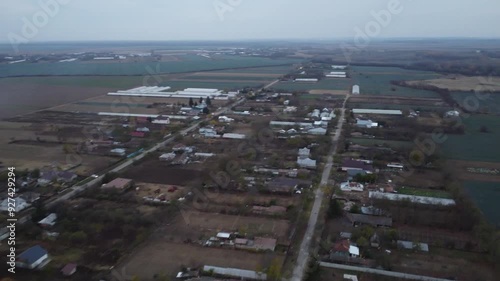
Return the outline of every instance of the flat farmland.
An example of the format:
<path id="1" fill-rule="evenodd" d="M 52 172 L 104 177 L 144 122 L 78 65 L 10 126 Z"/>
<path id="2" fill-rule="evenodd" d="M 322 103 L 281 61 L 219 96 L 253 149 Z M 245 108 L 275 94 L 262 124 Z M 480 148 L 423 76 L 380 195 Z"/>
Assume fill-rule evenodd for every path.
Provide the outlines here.
<path id="1" fill-rule="evenodd" d="M 498 146 L 498 141 L 500 138 L 500 119 L 498 116 L 488 115 L 470 115 L 470 116 L 462 118 L 462 121 L 465 126 L 465 135 L 448 135 L 446 141 L 441 145 L 441 149 L 448 158 L 458 160 L 474 161 L 493 162 L 499 162 L 500 146 Z M 481 132 L 480 130 L 482 126 L 486 127 L 489 132 L 485 133 Z"/>
<path id="2" fill-rule="evenodd" d="M 189 98 L 165 98 L 143 97 L 113 96 L 102 95 L 97 97 L 58 106 L 51 108 L 51 110 L 67 112 L 85 112 L 89 113 L 108 112 L 123 113 L 146 114 L 159 114 L 165 110 L 172 110 L 169 108 L 147 108 L 155 103 L 176 104 L 178 103 L 183 104 L 189 104 Z M 220 106 L 224 105 L 229 101 L 219 100 L 213 100 L 212 102 L 213 106 Z"/>
<path id="3" fill-rule="evenodd" d="M 240 89 L 246 87 L 257 87 L 266 83 L 262 81 L 256 82 L 248 82 L 250 81 L 237 82 L 233 81 L 229 82 L 217 82 L 216 79 L 209 82 L 198 81 L 196 80 L 174 81 L 166 81 L 161 83 L 161 86 L 168 86 L 172 87 L 172 91 L 181 90 L 188 88 L 214 88 L 224 90 L 235 90 Z"/>
<path id="4" fill-rule="evenodd" d="M 126 171 L 124 177 L 133 179 L 137 181 L 151 183 L 164 184 L 179 185 L 183 186 L 194 180 L 201 180 L 207 176 L 207 172 L 196 169 L 183 168 L 180 166 L 171 166 L 164 162 L 155 159 L 155 160 L 146 161 L 140 165 Z"/>
<path id="5" fill-rule="evenodd" d="M 449 110 L 453 110 L 453 108 L 447 105 L 442 107 L 438 106 L 413 105 L 407 104 L 399 104 L 383 103 L 379 102 L 375 103 L 357 102 L 349 102 L 347 107 L 354 108 L 377 109 L 411 110 L 425 111 L 430 112 L 444 112 Z"/>
<path id="6" fill-rule="evenodd" d="M 439 97 L 438 94 L 430 91 L 413 89 L 392 85 L 390 81 L 397 80 L 421 80 L 441 77 L 439 74 L 432 72 L 410 70 L 394 67 L 377 67 L 353 66 L 351 71 L 352 83 L 360 85 L 360 90 L 361 94 L 376 95 L 404 96 L 423 97 Z"/>
<path id="7" fill-rule="evenodd" d="M 352 108 L 362 108 L 385 109 L 419 110 L 422 111 L 444 111 L 449 107 L 441 98 L 424 98 L 408 96 L 395 96 L 379 95 L 381 96 L 373 95 L 353 95 L 349 98 L 348 105 Z"/>
<path id="8" fill-rule="evenodd" d="M 483 280 L 492 281 L 497 280 L 494 276 L 492 268 L 483 262 L 484 258 L 479 254 L 473 254 L 463 253 L 459 251 L 452 251 L 435 247 L 430 249 L 430 253 L 426 253 L 403 251 L 399 251 L 391 254 L 391 258 L 392 270 L 407 273 L 448 279 L 452 276 L 458 280 Z"/>
<path id="9" fill-rule="evenodd" d="M 286 207 L 292 205 L 297 205 L 300 201 L 298 197 L 284 196 L 276 196 L 260 194 L 251 195 L 247 194 L 239 194 L 241 193 L 234 194 L 218 192 L 214 192 L 206 191 L 205 194 L 209 199 L 210 197 L 210 202 L 218 204 L 227 205 L 253 204 L 262 205 L 266 205 L 275 202 L 275 205 Z"/>
<path id="10" fill-rule="evenodd" d="M 316 94 L 322 95 L 321 94 L 335 95 L 339 95 L 344 96 L 350 93 L 349 91 L 345 90 L 311 90 L 310 89 L 309 94 L 317 95 Z"/>
<path id="11" fill-rule="evenodd" d="M 461 180 L 477 181 L 494 182 L 500 183 L 500 162 L 478 162 L 470 161 L 452 160 L 447 161 L 447 166 L 451 168 L 455 175 Z M 473 171 L 480 171 L 480 169 L 487 171 L 492 171 L 496 170 L 498 172 L 489 174 L 487 173 L 479 173 Z M 475 170 L 468 170 L 472 168 Z"/>
<path id="12" fill-rule="evenodd" d="M 109 165 L 117 161 L 116 158 L 100 156 L 67 154 L 63 152 L 63 145 L 36 145 L 14 144 L 9 144 L 3 141 L 0 145 L 0 155 L 2 155 L 2 162 L 6 163 L 19 169 L 33 169 L 54 164 L 61 167 L 68 166 L 72 166 L 81 163 L 79 167 L 74 170 L 81 175 L 89 175 L 107 167 Z"/>
<path id="13" fill-rule="evenodd" d="M 387 104 L 406 105 L 421 106 L 419 105 L 428 106 L 436 106 L 438 107 L 447 106 L 441 98 L 428 98 L 406 97 L 385 96 L 369 95 L 352 95 L 349 100 L 349 102 L 354 103 L 380 103 Z"/>
<path id="14" fill-rule="evenodd" d="M 101 88 L 55 85 L 48 85 L 32 83 L 16 83 L 7 79 L 0 79 L 0 118 L 6 118 L 48 108 L 59 105 L 73 102 L 101 95 L 112 90 L 112 88 Z"/>
<path id="15" fill-rule="evenodd" d="M 197 245 L 174 243 L 161 239 L 151 241 L 131 255 L 122 265 L 118 267 L 118 272 L 124 272 L 129 276 L 136 276 L 145 281 L 151 281 L 155 280 L 154 273 L 162 273 L 174 278 L 176 273 L 180 271 L 183 266 L 190 267 L 200 267 L 206 265 L 210 265 L 224 267 L 229 267 L 250 270 L 255 270 L 259 268 L 265 268 L 270 264 L 273 259 L 277 259 L 282 263 L 285 257 L 275 254 L 266 254 L 252 253 L 246 251 L 204 247 Z"/>
<path id="16" fill-rule="evenodd" d="M 243 84 L 248 83 L 245 85 L 251 85 L 264 83 L 273 81 L 275 79 L 268 79 L 266 78 L 262 79 L 258 79 L 253 77 L 249 79 L 245 77 L 205 77 L 197 76 L 199 77 L 182 78 L 169 80 L 169 81 L 174 82 L 184 82 L 217 83 L 241 83 Z"/>
<path id="17" fill-rule="evenodd" d="M 40 143 L 36 141 L 37 136 L 46 141 L 57 141 L 57 137 L 52 135 L 45 135 L 39 134 L 44 128 L 38 128 L 32 124 L 22 123 L 0 122 L 0 149 L 1 161 L 11 166 L 14 166 L 19 169 L 34 169 L 53 164 L 63 167 L 70 166 L 80 163 L 82 164 L 73 171 L 80 175 L 90 175 L 100 170 L 117 161 L 117 158 L 101 156 L 68 154 L 64 153 L 63 144 L 51 143 Z M 32 144 L 25 144 L 9 143 L 13 140 L 32 140 Z M 78 137 L 68 138 L 68 141 L 78 141 L 82 140 Z"/>
<path id="18" fill-rule="evenodd" d="M 410 81 L 406 81 L 411 85 L 428 85 L 452 91 L 500 91 L 500 77 L 472 76 L 455 75 L 451 75 L 435 79 L 426 80 Z"/>
<path id="19" fill-rule="evenodd" d="M 231 73 L 237 73 L 238 75 L 243 74 L 259 74 L 268 75 L 266 74 L 275 75 L 284 75 L 293 70 L 293 66 L 291 65 L 282 65 L 278 66 L 257 67 L 249 68 L 242 68 L 235 70 L 231 71 Z M 218 70 L 214 71 L 210 71 L 210 73 L 228 73 L 228 71 L 226 70 Z"/>
<path id="20" fill-rule="evenodd" d="M 499 115 L 500 113 L 500 92 L 488 93 L 479 93 L 479 94 L 468 92 L 452 92 L 451 95 L 454 100 L 465 108 L 469 108 L 473 111 L 484 113 Z"/>
<path id="21" fill-rule="evenodd" d="M 398 177 L 404 180 L 400 182 L 398 179 L 398 183 L 405 185 L 411 186 L 415 186 L 424 188 L 435 187 L 442 187 L 444 184 L 444 180 L 442 172 L 431 170 L 416 170 L 412 173 L 398 175 Z"/>
<path id="22" fill-rule="evenodd" d="M 159 110 L 155 108 L 146 108 L 145 106 L 135 105 L 124 105 L 102 104 L 79 104 L 74 103 L 70 104 L 62 105 L 51 109 L 51 110 L 64 112 L 89 113 L 107 112 L 120 113 L 145 114 L 159 114 Z"/>
<path id="23" fill-rule="evenodd" d="M 279 90 L 294 91 L 307 91 L 316 90 L 320 91 L 339 90 L 350 90 L 352 83 L 351 79 L 323 79 L 315 83 L 308 83 L 288 81 L 283 81 L 278 83 L 273 86 L 273 89 Z"/>
<path id="24" fill-rule="evenodd" d="M 500 197 L 500 184 L 497 182 L 466 181 L 465 181 L 463 181 L 463 186 L 468 195 L 472 198 L 473 201 L 481 211 L 486 218 L 490 222 L 500 228 L 500 215 L 498 211 L 498 200 Z"/>
<path id="25" fill-rule="evenodd" d="M 186 77 L 190 78 L 209 77 L 214 78 L 227 77 L 234 77 L 239 78 L 243 77 L 248 78 L 263 78 L 268 79 L 277 78 L 283 75 L 276 73 L 278 74 L 268 73 L 258 73 L 246 72 L 242 72 L 242 70 L 238 70 L 234 72 L 200 72 L 194 73 Z"/>
<path id="26" fill-rule="evenodd" d="M 357 144 L 365 146 L 372 146 L 379 145 L 389 147 L 395 149 L 410 149 L 414 146 L 414 142 L 404 141 L 385 140 L 379 139 L 357 138 L 350 138 L 349 141 L 355 144 Z"/>
<path id="27" fill-rule="evenodd" d="M 49 77 L 20 77 L 4 78 L 0 79 L 0 85 L 5 84 L 9 84 L 20 85 L 25 84 L 32 85 L 61 86 L 67 86 L 83 88 L 93 88 L 116 89 L 126 89 L 143 85 L 144 78 L 139 76 L 51 76 Z"/>
<path id="28" fill-rule="evenodd" d="M 68 63 L 35 63 L 0 64 L 0 77 L 27 76 L 35 76 L 46 75 L 50 76 L 71 75 L 113 75 L 117 76 L 132 75 L 149 75 L 151 68 L 158 74 L 165 73 L 189 72 L 206 70 L 229 69 L 247 67 L 256 67 L 271 66 L 297 63 L 301 60 L 284 58 L 280 59 L 273 59 L 261 57 L 248 57 L 217 55 L 209 59 L 200 56 L 188 54 L 177 56 L 180 60 L 163 62 L 118 62 L 114 61 L 108 62 L 97 62 L 79 61 Z"/>
<path id="29" fill-rule="evenodd" d="M 284 220 L 260 217 L 240 216 L 203 212 L 201 212 L 194 210 L 184 210 L 182 213 L 182 219 L 175 224 L 175 230 L 173 229 L 168 232 L 177 231 L 182 232 L 184 227 L 189 231 L 197 230 L 200 234 L 206 234 L 223 231 L 237 231 L 251 235 L 270 236 L 275 238 L 286 239 L 287 234 L 290 226 L 289 222 Z M 186 233 L 183 233 L 182 237 L 186 237 Z"/>
<path id="30" fill-rule="evenodd" d="M 170 104 L 185 103 L 189 103 L 189 98 L 171 98 L 149 97 L 139 97 L 117 96 L 102 95 L 97 97 L 91 98 L 84 101 L 78 102 L 76 104 L 94 103 L 98 104 L 115 105 L 125 105 L 130 106 L 137 105 L 140 107 L 146 107 L 154 103 L 165 103 Z M 212 100 L 212 104 L 215 106 L 218 106 L 226 104 L 229 101 L 219 100 Z"/>

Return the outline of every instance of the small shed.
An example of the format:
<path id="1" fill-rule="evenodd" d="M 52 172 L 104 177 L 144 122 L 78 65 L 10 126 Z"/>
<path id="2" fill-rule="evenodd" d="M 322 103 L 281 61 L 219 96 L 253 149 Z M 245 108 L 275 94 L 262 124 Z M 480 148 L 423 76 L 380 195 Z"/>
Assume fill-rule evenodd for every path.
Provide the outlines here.
<path id="1" fill-rule="evenodd" d="M 69 276 L 73 275 L 76 271 L 77 269 L 77 265 L 73 263 L 69 263 L 62 268 L 61 273 L 65 276 Z"/>
<path id="2" fill-rule="evenodd" d="M 106 184 L 103 184 L 102 188 L 112 188 L 121 190 L 125 190 L 133 186 L 133 181 L 130 179 L 121 178 L 117 178 Z"/>

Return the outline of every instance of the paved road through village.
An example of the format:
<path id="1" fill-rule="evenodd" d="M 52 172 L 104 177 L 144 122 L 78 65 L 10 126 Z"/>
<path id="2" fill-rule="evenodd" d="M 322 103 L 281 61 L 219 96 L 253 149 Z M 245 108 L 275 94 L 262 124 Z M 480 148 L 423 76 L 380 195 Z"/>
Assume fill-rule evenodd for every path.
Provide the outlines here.
<path id="1" fill-rule="evenodd" d="M 173 141 L 178 134 L 184 135 L 193 131 L 203 122 L 203 120 L 195 123 L 187 128 L 183 129 L 177 134 L 172 136 L 168 139 L 161 142 L 157 144 L 151 148 L 132 158 L 120 164 L 107 172 L 119 172 L 132 165 L 136 161 L 141 159 L 148 153 L 153 152 Z M 51 201 L 46 203 L 46 207 L 49 208 L 60 202 L 65 201 L 75 196 L 79 193 L 90 187 L 95 185 L 101 182 L 103 177 L 105 173 L 101 173 L 100 177 L 93 178 L 81 186 L 77 184 L 70 188 L 71 190 L 68 192 Z M 211 115 L 215 117 L 228 112 L 232 108 L 244 102 L 247 99 L 243 98 L 230 105 L 221 108 Z M 266 89 L 270 87 L 279 82 L 279 80 L 275 80 L 263 87 L 262 89 Z"/>
<path id="2" fill-rule="evenodd" d="M 332 146 L 326 163 L 323 172 L 320 185 L 315 192 L 315 198 L 305 235 L 301 243 L 296 263 L 291 280 L 292 281 L 302 281 L 304 276 L 305 270 L 307 266 L 310 254 L 311 241 L 314 235 L 319 213 L 324 195 L 322 187 L 327 186 L 333 163 L 333 157 L 336 153 L 338 140 L 339 140 L 344 122 L 345 112 L 345 105 L 350 95 L 347 95 L 342 106 L 337 128 L 334 135 L 332 137 Z"/>

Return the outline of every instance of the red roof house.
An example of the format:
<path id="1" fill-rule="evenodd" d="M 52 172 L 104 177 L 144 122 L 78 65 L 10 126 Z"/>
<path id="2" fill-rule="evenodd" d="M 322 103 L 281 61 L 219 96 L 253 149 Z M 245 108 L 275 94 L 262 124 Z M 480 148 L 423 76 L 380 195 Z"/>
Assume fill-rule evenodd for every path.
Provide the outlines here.
<path id="1" fill-rule="evenodd" d="M 145 132 L 140 132 L 134 131 L 136 132 L 132 132 L 129 134 L 133 137 L 137 137 L 144 138 L 146 134 Z"/>

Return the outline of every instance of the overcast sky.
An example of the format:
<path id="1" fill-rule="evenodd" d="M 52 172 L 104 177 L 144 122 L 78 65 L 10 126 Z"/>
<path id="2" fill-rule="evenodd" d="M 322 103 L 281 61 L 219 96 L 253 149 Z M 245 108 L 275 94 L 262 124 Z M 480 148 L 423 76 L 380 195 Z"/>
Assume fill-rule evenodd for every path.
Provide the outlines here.
<path id="1" fill-rule="evenodd" d="M 399 2 L 401 12 L 392 14 L 389 24 L 381 29 L 377 37 L 500 37 L 500 0 L 494 0 L 242 0 L 0 0 L 0 41 L 8 43 L 11 37 L 24 38 L 32 42 L 49 41 L 100 40 L 222 40 L 245 39 L 328 39 L 351 38 L 356 35 L 356 28 L 363 30 L 374 19 L 372 12 L 386 10 L 391 1 Z M 40 3 L 52 3 L 59 3 L 59 10 L 44 19 L 45 11 Z M 38 24 L 39 29 L 31 33 L 22 32 L 29 24 Z"/>

